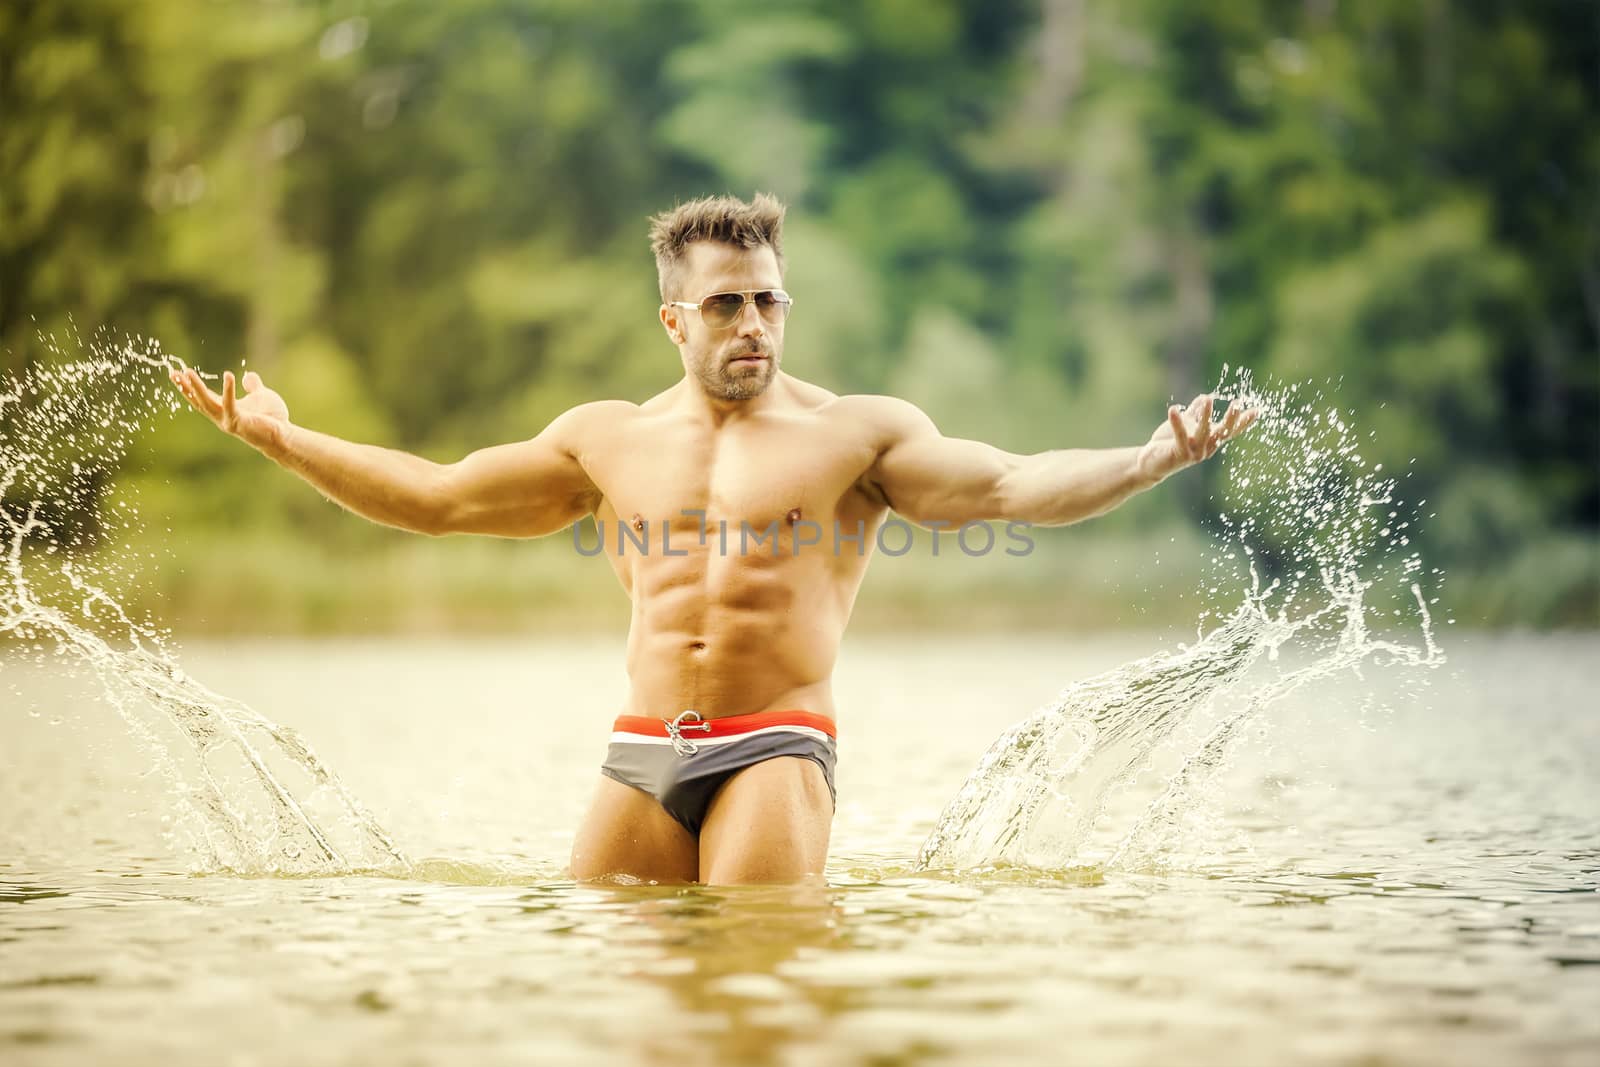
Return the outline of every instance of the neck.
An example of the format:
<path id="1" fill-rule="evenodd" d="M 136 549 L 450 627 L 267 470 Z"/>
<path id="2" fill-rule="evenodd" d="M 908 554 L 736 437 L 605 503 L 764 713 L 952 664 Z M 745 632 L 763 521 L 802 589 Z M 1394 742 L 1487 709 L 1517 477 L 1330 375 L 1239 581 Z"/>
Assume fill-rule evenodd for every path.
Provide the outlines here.
<path id="1" fill-rule="evenodd" d="M 684 396 L 683 403 L 687 409 L 703 417 L 714 425 L 720 425 L 768 410 L 777 402 L 777 394 L 783 386 L 783 374 L 780 370 L 764 392 L 754 397 L 729 400 L 708 393 L 696 378 L 686 374 L 681 386 Z"/>

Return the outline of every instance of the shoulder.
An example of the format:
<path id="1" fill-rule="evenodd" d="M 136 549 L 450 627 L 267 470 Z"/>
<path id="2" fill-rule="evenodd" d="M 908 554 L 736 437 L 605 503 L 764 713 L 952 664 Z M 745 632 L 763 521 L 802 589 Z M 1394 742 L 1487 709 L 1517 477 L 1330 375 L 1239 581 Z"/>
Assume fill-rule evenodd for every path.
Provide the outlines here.
<path id="1" fill-rule="evenodd" d="M 599 400 L 576 405 L 557 416 L 541 431 L 536 440 L 545 441 L 569 457 L 580 460 L 596 447 L 597 443 L 613 436 L 640 413 L 639 405 L 625 400 Z"/>
<path id="2" fill-rule="evenodd" d="M 872 394 L 850 394 L 836 397 L 829 407 L 831 412 L 856 424 L 866 426 L 876 431 L 882 439 L 885 447 L 902 438 L 938 432 L 933 420 L 915 404 L 897 397 Z"/>
<path id="3" fill-rule="evenodd" d="M 637 415 L 640 410 L 640 405 L 624 400 L 599 400 L 580 404 L 566 410 L 551 421 L 546 431 L 560 435 L 612 429 Z"/>
<path id="4" fill-rule="evenodd" d="M 872 394 L 849 394 L 835 398 L 828 409 L 832 416 L 849 425 L 854 433 L 865 436 L 870 452 L 870 464 L 857 481 L 857 487 L 867 498 L 884 507 L 893 506 L 884 484 L 886 464 L 902 443 L 918 439 L 938 436 L 938 431 L 932 420 L 915 404 L 897 397 Z"/>
<path id="5" fill-rule="evenodd" d="M 627 418 L 641 411 L 640 405 L 631 401 L 616 399 L 606 399 L 582 403 L 567 410 L 559 418 L 570 418 L 583 421 L 603 421 Z"/>

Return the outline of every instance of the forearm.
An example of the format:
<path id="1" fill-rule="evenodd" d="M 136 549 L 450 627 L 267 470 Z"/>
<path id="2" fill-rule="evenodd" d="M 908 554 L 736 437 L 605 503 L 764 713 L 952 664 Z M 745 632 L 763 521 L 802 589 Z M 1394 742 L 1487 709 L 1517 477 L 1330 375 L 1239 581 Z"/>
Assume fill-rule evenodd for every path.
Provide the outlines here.
<path id="1" fill-rule="evenodd" d="M 268 441 L 253 443 L 262 453 L 313 486 L 327 498 L 371 521 L 416 532 L 441 533 L 446 495 L 442 484 L 446 467 L 402 451 L 348 441 L 286 422 L 281 432 Z"/>
<path id="2" fill-rule="evenodd" d="M 1137 447 L 1059 450 L 1024 457 L 1005 475 L 1002 484 L 1004 519 L 1044 526 L 1065 525 L 1111 511 L 1137 493 L 1158 484 L 1163 478 L 1148 471 L 1141 461 L 1145 449 Z"/>

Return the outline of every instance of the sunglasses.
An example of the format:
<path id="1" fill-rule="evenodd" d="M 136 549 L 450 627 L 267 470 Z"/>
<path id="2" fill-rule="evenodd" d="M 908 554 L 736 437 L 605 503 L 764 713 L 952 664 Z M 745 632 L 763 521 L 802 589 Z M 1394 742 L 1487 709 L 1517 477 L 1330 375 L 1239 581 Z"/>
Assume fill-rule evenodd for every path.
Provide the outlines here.
<path id="1" fill-rule="evenodd" d="M 698 310 L 704 323 L 713 330 L 730 328 L 740 317 L 747 302 L 753 303 L 762 319 L 772 325 L 779 325 L 785 320 L 793 305 L 793 299 L 782 289 L 768 289 L 717 293 L 709 295 L 697 303 L 670 301 L 669 306 Z"/>

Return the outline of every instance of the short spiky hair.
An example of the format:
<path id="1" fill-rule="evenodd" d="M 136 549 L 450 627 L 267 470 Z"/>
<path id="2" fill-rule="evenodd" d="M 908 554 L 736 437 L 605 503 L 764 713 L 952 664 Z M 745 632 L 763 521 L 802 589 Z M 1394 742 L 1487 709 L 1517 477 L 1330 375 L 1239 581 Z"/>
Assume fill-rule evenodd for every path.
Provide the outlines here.
<path id="1" fill-rule="evenodd" d="M 682 298 L 683 270 L 687 247 L 697 241 L 719 241 L 751 250 L 764 245 L 772 248 L 781 272 L 784 263 L 780 233 L 787 206 L 769 194 L 757 193 L 749 204 L 733 196 L 711 196 L 694 200 L 652 217 L 650 235 L 652 250 L 655 256 L 662 299 L 668 301 Z"/>

